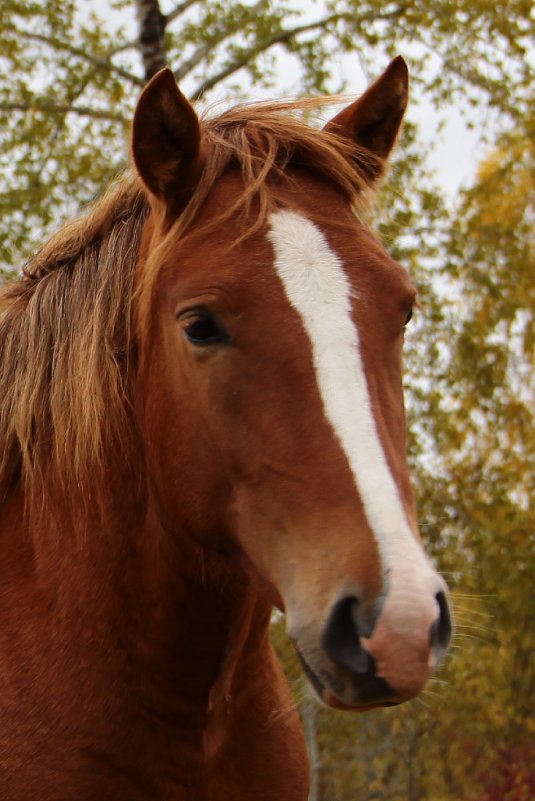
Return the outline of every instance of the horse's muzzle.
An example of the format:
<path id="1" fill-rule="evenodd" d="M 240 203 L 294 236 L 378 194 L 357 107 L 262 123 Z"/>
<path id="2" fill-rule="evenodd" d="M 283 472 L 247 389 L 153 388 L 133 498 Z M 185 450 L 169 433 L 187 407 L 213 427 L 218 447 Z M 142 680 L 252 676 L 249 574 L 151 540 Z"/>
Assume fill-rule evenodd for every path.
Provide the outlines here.
<path id="1" fill-rule="evenodd" d="M 418 615 L 413 611 L 414 629 L 402 624 L 398 613 L 389 609 L 387 603 L 364 633 L 359 629 L 358 598 L 351 596 L 343 598 L 334 604 L 321 635 L 321 650 L 313 647 L 310 629 L 302 639 L 297 637 L 296 646 L 305 673 L 319 696 L 327 705 L 342 709 L 365 708 L 397 704 L 414 697 L 423 689 L 432 668 L 443 658 L 451 639 L 452 625 L 446 591 L 439 589 L 431 603 Z"/>

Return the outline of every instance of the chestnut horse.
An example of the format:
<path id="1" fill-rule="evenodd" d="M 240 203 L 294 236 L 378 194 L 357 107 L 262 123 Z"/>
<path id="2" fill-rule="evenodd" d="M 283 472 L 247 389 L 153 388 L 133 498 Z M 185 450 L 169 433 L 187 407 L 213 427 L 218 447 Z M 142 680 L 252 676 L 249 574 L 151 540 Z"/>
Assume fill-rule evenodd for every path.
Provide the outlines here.
<path id="1" fill-rule="evenodd" d="M 419 542 L 406 460 L 401 374 L 402 340 L 416 294 L 404 270 L 388 256 L 365 223 L 365 207 L 396 139 L 406 105 L 408 80 L 405 64 L 399 57 L 365 94 L 318 132 L 288 112 L 310 107 L 310 101 L 255 104 L 201 122 L 166 69 L 155 76 L 142 93 L 133 122 L 134 175 L 122 179 L 82 217 L 61 230 L 2 293 L 0 327 L 0 798 L 12 801 L 306 801 L 308 785 L 306 752 L 296 712 L 268 636 L 272 606 L 285 611 L 288 631 L 312 686 L 325 704 L 341 710 L 393 705 L 417 695 L 450 640 L 447 588 L 426 557 Z"/>

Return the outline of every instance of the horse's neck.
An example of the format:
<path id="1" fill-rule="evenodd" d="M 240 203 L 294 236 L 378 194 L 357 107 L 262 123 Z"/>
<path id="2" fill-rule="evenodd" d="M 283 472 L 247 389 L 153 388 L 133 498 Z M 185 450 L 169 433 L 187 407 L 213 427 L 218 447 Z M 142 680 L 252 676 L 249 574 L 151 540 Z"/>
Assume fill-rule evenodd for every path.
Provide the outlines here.
<path id="1" fill-rule="evenodd" d="M 221 788 L 213 796 L 226 800 L 220 785 L 225 776 L 234 789 L 228 797 L 241 801 L 239 782 L 255 764 L 261 774 L 262 766 L 251 753 L 251 743 L 256 741 L 280 761 L 286 756 L 287 742 L 284 731 L 295 736 L 296 718 L 284 708 L 290 704 L 270 648 L 268 636 L 269 610 L 245 572 L 234 572 L 209 554 L 170 537 L 151 515 L 136 525 L 134 514 L 124 529 L 97 530 L 77 542 L 77 532 L 21 529 L 23 498 L 13 494 L 0 517 L 0 617 L 5 623 L 0 629 L 0 692 L 5 710 L 0 727 L 11 732 L 14 753 L 49 750 L 48 763 L 68 751 L 73 759 L 60 757 L 66 783 L 87 781 L 87 794 L 77 798 L 108 798 L 101 788 L 110 786 L 119 795 L 123 787 L 132 799 L 158 798 L 160 773 L 167 775 L 165 799 L 211 799 L 210 781 Z M 151 787 L 148 795 L 130 789 L 130 770 L 137 787 Z M 33 788 L 30 770 L 22 786 L 27 795 Z M 235 762 L 238 754 L 249 753 L 247 768 Z M 106 765 L 91 762 L 91 754 L 105 755 Z M 274 721 L 282 710 L 287 712 L 282 726 Z M 7 764 L 0 769 L 8 777 L 11 766 Z M 47 777 L 34 776 L 40 787 Z"/>
<path id="2" fill-rule="evenodd" d="M 177 713 L 195 717 L 204 725 L 203 719 L 220 699 L 228 696 L 238 662 L 249 649 L 256 653 L 268 646 L 269 605 L 262 602 L 247 575 L 176 534 L 165 531 L 155 515 L 141 513 L 142 523 L 132 515 L 123 521 L 113 520 L 82 533 L 65 524 L 35 523 L 29 529 L 20 524 L 23 519 L 23 496 L 13 494 L 0 513 L 0 562 L 3 566 L 0 588 L 0 604 L 16 613 L 23 629 L 29 617 L 38 616 L 45 628 L 52 624 L 51 638 L 68 653 L 103 671 L 109 658 L 109 671 L 119 677 L 119 651 L 129 665 L 127 680 L 138 681 L 163 699 L 167 691 L 176 699 Z"/>

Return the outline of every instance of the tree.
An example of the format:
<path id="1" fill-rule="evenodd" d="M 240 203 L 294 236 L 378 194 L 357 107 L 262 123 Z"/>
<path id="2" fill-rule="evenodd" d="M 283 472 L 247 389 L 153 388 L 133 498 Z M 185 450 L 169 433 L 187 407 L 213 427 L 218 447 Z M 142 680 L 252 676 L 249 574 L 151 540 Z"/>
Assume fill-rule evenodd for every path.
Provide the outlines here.
<path id="1" fill-rule="evenodd" d="M 454 589 L 457 624 L 456 642 L 446 666 L 422 701 L 394 710 L 374 712 L 358 719 L 320 712 L 316 718 L 322 801 L 525 801 L 534 795 L 535 727 L 533 708 L 535 697 L 535 610 L 532 599 L 535 576 L 535 518 L 532 499 L 535 458 L 535 280 L 535 121 L 532 110 L 520 120 L 505 122 L 493 148 L 479 166 L 474 185 L 463 193 L 452 216 L 447 215 L 414 158 L 402 163 L 412 149 L 411 132 L 384 199 L 395 211 L 382 223 L 383 233 L 415 274 L 422 305 L 407 333 L 407 389 L 411 436 L 410 451 L 424 537 Z M 418 183 L 421 192 L 409 192 L 410 203 L 397 204 L 400 178 Z M 414 238 L 399 235 L 407 229 L 417 232 Z M 418 265 L 422 247 L 427 258 Z"/>
<path id="2" fill-rule="evenodd" d="M 532 115 L 527 115 L 522 124 L 506 128 L 481 166 L 474 186 L 464 193 L 452 222 L 442 232 L 442 263 L 435 266 L 435 291 L 426 293 L 424 307 L 411 332 L 409 383 L 413 469 L 427 549 L 435 552 L 454 589 L 458 631 L 452 655 L 438 677 L 438 687 L 423 695 L 422 702 L 357 718 L 318 716 L 318 741 L 321 754 L 323 801 L 501 801 L 528 801 L 534 792 L 535 720 L 532 713 L 535 696 L 535 610 L 532 599 L 535 570 L 535 512 L 531 500 L 535 454 L 535 385 L 533 380 L 535 363 L 535 243 L 533 239 L 535 153 Z"/>
<path id="3" fill-rule="evenodd" d="M 535 217 L 535 119 L 532 112 L 513 128 L 505 130 L 494 149 L 480 166 L 475 186 L 466 192 L 448 239 L 444 272 L 455 298 L 448 311 L 443 336 L 448 345 L 444 368 L 435 385 L 435 411 L 428 419 L 440 456 L 440 473 L 427 477 L 422 487 L 427 509 L 445 537 L 454 543 L 447 569 L 463 574 L 464 593 L 479 593 L 486 599 L 473 602 L 465 598 L 463 606 L 468 608 L 467 630 L 484 641 L 471 643 L 471 662 L 464 665 L 466 680 L 471 682 L 471 705 L 480 712 L 465 729 L 466 745 L 486 742 L 486 751 L 475 760 L 475 772 L 486 786 L 499 783 L 504 768 L 514 762 L 517 773 L 528 778 L 535 754 L 535 726 L 532 713 L 535 694 L 535 610 L 530 598 L 535 574 L 535 515 L 531 499 L 535 458 L 535 383 L 533 379 L 535 363 L 535 243 L 532 236 Z M 521 801 L 531 793 L 519 786 L 503 797 Z"/>
<path id="4" fill-rule="evenodd" d="M 15 265 L 36 246 L 43 232 L 87 202 L 125 165 L 126 143 L 132 108 L 146 77 L 167 60 L 190 97 L 206 99 L 219 86 L 230 98 L 268 88 L 316 91 L 344 89 L 334 77 L 340 53 L 358 52 L 361 63 L 375 75 L 388 56 L 400 50 L 411 55 L 414 78 L 438 104 L 461 98 L 473 104 L 483 99 L 510 115 L 521 116 L 529 83 L 529 66 L 525 57 L 529 44 L 529 4 L 524 0 L 509 0 L 507 14 L 500 16 L 491 0 L 449 0 L 438 5 L 427 0 L 395 0 L 385 3 L 378 0 L 326 0 L 299 8 L 289 0 L 245 2 L 234 0 L 183 0 L 177 3 L 149 0 L 88 0 L 84 4 L 69 0 L 3 0 L 0 9 L 0 177 L 0 264 Z M 295 75 L 289 87 L 280 81 L 282 72 Z"/>

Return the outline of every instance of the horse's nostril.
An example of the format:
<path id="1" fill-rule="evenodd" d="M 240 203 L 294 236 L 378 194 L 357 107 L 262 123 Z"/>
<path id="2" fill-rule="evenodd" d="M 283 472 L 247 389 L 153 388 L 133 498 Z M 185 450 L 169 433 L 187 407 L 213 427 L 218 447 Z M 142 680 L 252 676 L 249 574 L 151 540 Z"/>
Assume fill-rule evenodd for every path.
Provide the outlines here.
<path id="1" fill-rule="evenodd" d="M 438 618 L 434 621 L 430 628 L 429 637 L 430 646 L 434 653 L 437 662 L 441 660 L 444 656 L 450 643 L 452 632 L 452 624 L 448 601 L 445 593 L 442 590 L 435 595 L 439 610 Z"/>
<path id="2" fill-rule="evenodd" d="M 353 595 L 337 602 L 332 611 L 323 634 L 323 646 L 332 661 L 360 675 L 374 676 L 376 671 L 373 657 L 363 649 L 360 640 L 360 634 L 357 623 L 359 599 Z"/>

